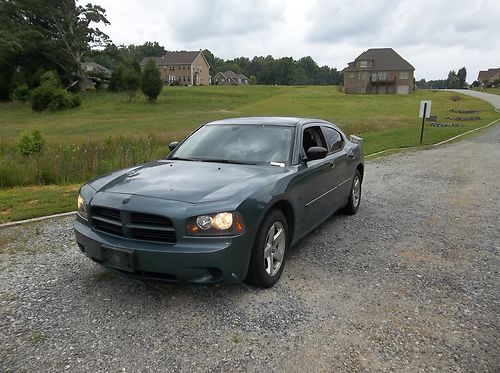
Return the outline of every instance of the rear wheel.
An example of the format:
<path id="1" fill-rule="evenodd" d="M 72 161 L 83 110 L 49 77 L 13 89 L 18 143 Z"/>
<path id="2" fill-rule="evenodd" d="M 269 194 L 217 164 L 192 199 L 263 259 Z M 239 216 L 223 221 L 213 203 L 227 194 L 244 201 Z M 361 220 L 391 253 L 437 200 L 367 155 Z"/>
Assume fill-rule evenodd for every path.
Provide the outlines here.
<path id="1" fill-rule="evenodd" d="M 362 181 L 360 172 L 356 169 L 355 175 L 352 182 L 351 191 L 349 195 L 347 204 L 343 211 L 345 214 L 352 215 L 356 214 L 360 204 L 361 198 L 361 185 Z"/>
<path id="2" fill-rule="evenodd" d="M 279 279 L 283 270 L 285 262 L 285 254 L 288 247 L 289 240 L 288 235 L 288 227 L 286 219 L 282 212 L 278 210 L 273 210 L 266 216 L 257 235 L 251 258 L 248 274 L 245 282 L 250 285 L 264 288 L 268 288 L 274 285 Z"/>

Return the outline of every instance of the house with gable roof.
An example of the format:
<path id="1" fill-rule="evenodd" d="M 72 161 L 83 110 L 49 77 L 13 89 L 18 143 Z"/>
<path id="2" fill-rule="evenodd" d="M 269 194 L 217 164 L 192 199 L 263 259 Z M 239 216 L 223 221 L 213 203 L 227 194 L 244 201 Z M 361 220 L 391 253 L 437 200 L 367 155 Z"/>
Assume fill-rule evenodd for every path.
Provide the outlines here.
<path id="1" fill-rule="evenodd" d="M 187 86 L 209 85 L 211 80 L 209 73 L 210 66 L 202 51 L 177 51 L 173 52 L 166 52 L 162 57 L 144 57 L 140 63 L 141 70 L 150 59 L 154 60 L 161 74 L 164 83 L 169 85 L 176 84 Z"/>
<path id="2" fill-rule="evenodd" d="M 344 93 L 349 94 L 408 94 L 414 91 L 414 67 L 391 48 L 373 48 L 366 51 L 361 54 L 343 70 L 344 76 Z"/>
<path id="3" fill-rule="evenodd" d="M 241 74 L 237 74 L 230 70 L 226 70 L 228 71 L 217 73 L 212 79 L 212 84 L 223 85 L 244 85 L 249 84 L 249 80 L 245 75 Z"/>
<path id="4" fill-rule="evenodd" d="M 483 71 L 479 71 L 478 78 L 477 80 L 484 86 L 485 84 L 492 83 L 496 80 L 500 79 L 500 68 L 492 68 Z"/>

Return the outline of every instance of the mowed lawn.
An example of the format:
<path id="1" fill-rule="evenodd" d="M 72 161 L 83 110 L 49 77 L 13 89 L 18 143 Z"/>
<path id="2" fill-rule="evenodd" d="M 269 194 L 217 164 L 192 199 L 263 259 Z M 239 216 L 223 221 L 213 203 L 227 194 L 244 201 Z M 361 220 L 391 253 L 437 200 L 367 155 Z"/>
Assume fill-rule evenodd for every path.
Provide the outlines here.
<path id="1" fill-rule="evenodd" d="M 474 98 L 450 92 L 420 90 L 410 95 L 343 95 L 336 86 L 309 86 L 303 87 L 263 86 L 225 87 L 211 86 L 207 87 L 166 87 L 156 103 L 150 104 L 142 97 L 134 99 L 130 104 L 124 95 L 103 92 L 84 94 L 82 106 L 76 109 L 57 113 L 33 113 L 29 106 L 12 103 L 0 103 L 0 162 L 12 148 L 20 132 L 26 128 L 39 128 L 49 144 L 77 144 L 89 141 L 102 141 L 119 136 L 138 138 L 152 135 L 165 143 L 165 154 L 168 154 L 167 143 L 175 139 L 180 140 L 200 125 L 215 119 L 244 116 L 293 116 L 322 118 L 337 124 L 349 134 L 357 134 L 365 139 L 365 155 L 388 149 L 415 146 L 419 143 L 421 121 L 418 117 L 420 100 L 432 100 L 432 114 L 438 116 L 438 121 L 460 123 L 444 116 L 467 116 L 450 112 L 451 108 L 480 110 L 481 121 L 463 121 L 464 127 L 442 128 L 426 126 L 424 144 L 432 144 L 486 124 L 496 119 L 498 115 L 490 105 Z M 0 189 L 0 222 L 27 218 L 73 210 L 75 205 L 77 184 L 73 181 L 71 185 L 49 186 L 34 186 L 18 188 Z M 453 96 L 459 96 L 458 101 L 452 100 Z"/>

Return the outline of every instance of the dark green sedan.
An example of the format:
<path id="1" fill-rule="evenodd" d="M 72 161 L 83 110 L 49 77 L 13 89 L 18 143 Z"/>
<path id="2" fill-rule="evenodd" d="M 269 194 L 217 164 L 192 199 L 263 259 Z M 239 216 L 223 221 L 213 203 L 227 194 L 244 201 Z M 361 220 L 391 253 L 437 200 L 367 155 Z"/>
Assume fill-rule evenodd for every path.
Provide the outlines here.
<path id="1" fill-rule="evenodd" d="M 78 212 L 74 226 L 77 242 L 82 252 L 92 260 L 110 269 L 130 276 L 179 282 L 200 283 L 233 283 L 244 281 L 255 286 L 270 287 L 278 281 L 283 270 L 288 249 L 339 209 L 348 214 L 356 213 L 360 203 L 364 166 L 361 145 L 350 140 L 337 126 L 320 119 L 273 117 L 250 117 L 220 120 L 203 125 L 183 141 L 170 143 L 171 154 L 166 158 L 99 177 L 82 186 L 78 200 Z"/>

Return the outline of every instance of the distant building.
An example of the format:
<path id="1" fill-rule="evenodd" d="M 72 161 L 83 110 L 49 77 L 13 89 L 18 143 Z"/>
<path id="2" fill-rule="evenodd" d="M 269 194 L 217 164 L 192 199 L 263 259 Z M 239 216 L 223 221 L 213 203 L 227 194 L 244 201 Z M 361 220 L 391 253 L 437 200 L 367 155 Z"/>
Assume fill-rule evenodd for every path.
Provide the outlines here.
<path id="1" fill-rule="evenodd" d="M 90 75 L 101 74 L 107 77 L 111 77 L 112 71 L 105 67 L 95 62 L 83 62 L 81 65 L 86 75 Z"/>
<path id="2" fill-rule="evenodd" d="M 210 85 L 210 78 L 209 71 L 210 67 L 208 62 L 201 51 L 180 51 L 178 52 L 166 52 L 162 57 L 144 57 L 140 63 L 141 68 L 143 68 L 149 59 L 154 60 L 160 71 L 163 80 L 165 84 L 178 84 L 187 86 L 196 85 Z"/>
<path id="3" fill-rule="evenodd" d="M 343 70 L 344 76 L 344 92 L 347 94 L 408 94 L 414 91 L 414 67 L 391 48 L 376 48 L 369 49 L 361 54 Z"/>
<path id="4" fill-rule="evenodd" d="M 478 75 L 478 79 L 477 80 L 483 85 L 487 83 L 492 83 L 496 80 L 500 79 L 500 68 L 491 68 L 485 71 L 480 71 Z"/>
<path id="5" fill-rule="evenodd" d="M 83 89 L 92 89 L 101 86 L 107 86 L 108 79 L 113 75 L 111 70 L 95 62 L 85 62 L 81 63 L 82 68 L 84 72 Z"/>
<path id="6" fill-rule="evenodd" d="M 237 74 L 230 70 L 226 71 L 217 73 L 212 79 L 212 84 L 223 85 L 244 85 L 249 84 L 249 80 L 245 75 L 241 74 Z"/>

